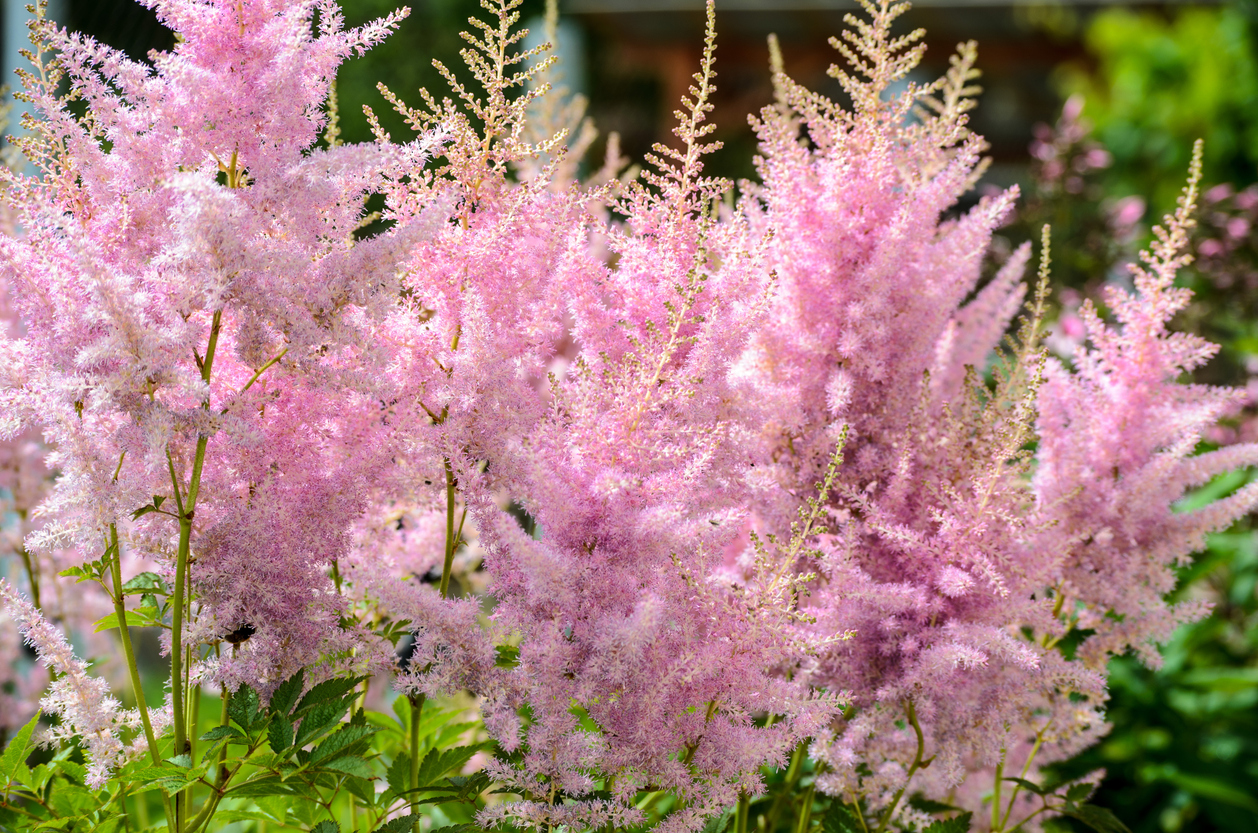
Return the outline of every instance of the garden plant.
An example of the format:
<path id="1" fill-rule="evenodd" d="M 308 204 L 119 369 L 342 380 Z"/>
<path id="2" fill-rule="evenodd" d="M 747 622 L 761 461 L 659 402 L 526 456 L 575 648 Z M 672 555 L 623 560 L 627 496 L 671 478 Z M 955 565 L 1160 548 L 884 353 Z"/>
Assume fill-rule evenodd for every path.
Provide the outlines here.
<path id="1" fill-rule="evenodd" d="M 1214 498 L 1195 491 L 1258 462 L 1258 444 L 1201 450 L 1208 433 L 1247 402 L 1243 390 L 1186 380 L 1217 348 L 1168 324 L 1191 300 L 1175 278 L 1188 264 L 1203 152 L 1198 144 L 1178 204 L 1121 285 L 1079 308 L 1077 344 L 1060 358 L 1043 347 L 1051 277 L 1048 228 L 1028 292 L 1032 247 L 1020 247 L 989 277 L 992 235 L 1016 210 L 1017 189 L 963 203 L 983 171 L 985 142 L 966 127 L 976 90 L 976 45 L 964 43 L 938 82 L 904 83 L 922 56 L 921 32 L 892 32 L 907 4 L 881 0 L 835 37 L 842 105 L 796 84 L 773 59 L 776 102 L 755 115 L 758 179 L 736 184 L 704 175 L 717 45 L 711 2 L 703 55 L 670 145 L 659 145 L 633 178 L 611 142 L 603 167 L 583 174 L 581 112 L 551 89 L 557 70 L 545 47 L 523 50 L 517 0 L 487 0 L 465 35 L 465 72 L 441 66 L 449 97 L 379 90 L 415 132 L 398 140 L 378 125 L 374 143 L 342 144 L 337 127 L 336 67 L 387 37 L 405 11 L 349 31 L 334 0 L 146 0 L 177 41 L 144 64 L 35 16 L 23 95 L 34 111 L 17 143 L 32 171 L 1 176 L 10 228 L 0 241 L 0 433 L 12 580 L 2 580 L 0 826 L 15 830 L 340 831 L 657 829 L 665 833 L 1034 830 L 1060 815 L 1105 832 L 1124 827 L 1090 799 L 1102 772 L 1062 781 L 1051 768 L 1104 736 L 1107 661 L 1128 651 L 1151 666 L 1177 625 L 1206 616 L 1207 603 L 1172 599 L 1178 566 L 1258 503 L 1258 485 Z M 22 660 L 22 639 L 36 650 L 44 676 Z"/>

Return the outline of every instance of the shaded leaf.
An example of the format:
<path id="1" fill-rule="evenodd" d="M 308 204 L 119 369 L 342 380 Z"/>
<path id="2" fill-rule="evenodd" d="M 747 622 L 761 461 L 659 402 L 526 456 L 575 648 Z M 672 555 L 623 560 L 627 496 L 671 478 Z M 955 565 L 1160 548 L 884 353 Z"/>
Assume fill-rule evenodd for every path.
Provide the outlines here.
<path id="1" fill-rule="evenodd" d="M 1025 779 L 1014 777 L 1006 777 L 1001 780 L 1012 782 L 1017 784 L 1023 788 L 1037 795 L 1042 796 L 1046 795 L 1051 791 L 1035 783 Z"/>
<path id="2" fill-rule="evenodd" d="M 37 712 L 6 746 L 3 753 L 0 757 L 0 775 L 7 781 L 13 779 L 19 768 L 25 764 L 30 744 L 30 738 L 39 721 L 41 713 Z"/>
<path id="3" fill-rule="evenodd" d="M 284 716 L 279 716 L 272 720 L 268 728 L 268 741 L 271 748 L 276 754 L 281 754 L 293 745 L 294 737 L 293 724 Z"/>
<path id="4" fill-rule="evenodd" d="M 169 589 L 164 580 L 157 574 L 153 572 L 142 572 L 123 584 L 123 594 L 154 594 L 169 595 Z"/>
<path id="5" fill-rule="evenodd" d="M 361 780 L 371 778 L 374 774 L 366 760 L 360 757 L 351 755 L 335 759 L 320 765 L 325 769 L 354 776 Z"/>
<path id="6" fill-rule="evenodd" d="M 938 820 L 932 823 L 923 830 L 922 833 L 968 833 L 971 823 L 973 814 L 970 812 L 965 812 L 953 818 L 945 820 Z"/>
<path id="7" fill-rule="evenodd" d="M 211 729 L 199 737 L 201 741 L 211 742 L 227 738 L 235 738 L 245 740 L 245 735 L 233 726 L 219 726 Z"/>
<path id="8" fill-rule="evenodd" d="M 1093 805 L 1074 805 L 1068 804 L 1060 809 L 1061 813 L 1077 820 L 1099 833 L 1132 833 L 1110 810 Z"/>
<path id="9" fill-rule="evenodd" d="M 337 678 L 324 681 L 312 687 L 301 699 L 296 709 L 296 713 L 300 714 L 311 709 L 318 704 L 330 701 L 336 701 L 355 688 L 364 678 L 360 677 L 352 678 Z"/>
<path id="10" fill-rule="evenodd" d="M 276 690 L 270 700 L 269 707 L 275 714 L 288 715 L 299 698 L 304 687 L 304 669 L 299 669 L 296 673 L 283 682 Z"/>
<path id="11" fill-rule="evenodd" d="M 393 819 L 386 822 L 375 829 L 372 833 L 405 833 L 409 832 L 417 819 L 414 815 L 408 815 Z"/>
<path id="12" fill-rule="evenodd" d="M 862 827 L 860 823 L 850 810 L 844 804 L 834 801 L 823 817 L 821 823 L 822 833 L 862 833 Z"/>

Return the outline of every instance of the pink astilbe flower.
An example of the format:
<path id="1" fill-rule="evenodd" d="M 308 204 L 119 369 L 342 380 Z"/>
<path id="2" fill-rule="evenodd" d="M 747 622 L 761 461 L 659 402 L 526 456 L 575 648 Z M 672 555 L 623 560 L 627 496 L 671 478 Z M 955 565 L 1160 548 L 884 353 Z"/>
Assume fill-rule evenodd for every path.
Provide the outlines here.
<path id="1" fill-rule="evenodd" d="M 73 548 L 85 559 L 97 556 L 111 524 L 131 549 L 164 565 L 171 579 L 180 523 L 175 508 L 186 499 L 192 584 L 202 611 L 187 636 L 209 642 L 247 623 L 257 631 L 251 645 L 214 667 L 224 682 L 275 680 L 330 653 L 347 654 L 360 635 L 339 628 L 339 602 L 325 568 L 348 548 L 348 526 L 361 510 L 384 426 L 364 357 L 363 323 L 396 303 L 399 258 L 426 229 L 422 222 L 396 225 L 388 234 L 357 241 L 364 200 L 398 158 L 422 158 L 429 138 L 402 148 L 336 145 L 316 149 L 325 120 L 321 109 L 337 64 L 387 35 L 404 11 L 361 29 L 346 32 L 332 3 L 154 1 L 159 19 L 180 35 L 174 51 L 155 55 L 153 66 L 132 62 L 114 50 L 37 21 L 33 31 L 58 57 L 44 77 L 26 76 L 27 95 L 43 118 L 21 146 L 42 175 L 5 178 L 24 233 L 0 243 L 0 252 L 27 331 L 5 342 L 5 404 L 27 424 L 40 426 L 52 449 L 47 463 L 61 472 L 42 509 L 47 525 L 28 540 L 33 549 Z M 78 118 L 56 91 L 63 73 L 88 114 Z M 158 511 L 130 519 L 156 495 L 168 501 Z"/>
<path id="2" fill-rule="evenodd" d="M 141 737 L 130 750 L 119 737 L 123 732 L 137 730 L 140 721 L 137 711 L 122 709 L 117 699 L 113 697 L 106 679 L 89 676 L 87 664 L 78 658 L 60 630 L 51 624 L 5 580 L 0 579 L 0 604 L 13 618 L 28 644 L 35 648 L 40 662 L 56 676 L 39 701 L 43 712 L 61 717 L 59 724 L 45 730 L 42 742 L 53 747 L 80 737 L 86 747 L 88 762 L 86 784 L 93 789 L 103 788 L 113 770 L 133 755 L 149 752 Z"/>
<path id="3" fill-rule="evenodd" d="M 735 367 L 749 424 L 763 426 L 756 455 L 762 491 L 753 526 L 765 531 L 783 530 L 822 470 L 842 427 L 849 431 L 824 533 L 797 566 L 819 574 L 801 608 L 814 620 L 800 626 L 818 640 L 851 634 L 822 648 L 807 673 L 811 685 L 847 694 L 851 708 L 813 741 L 812 754 L 827 766 L 818 788 L 889 814 L 907 787 L 978 810 L 999 762 L 1019 771 L 1035 746 L 1035 766 L 1070 755 L 1104 733 L 1104 660 L 1131 647 L 1151 659 L 1152 645 L 1197 609 L 1169 613 L 1161 599 L 1173 586 L 1172 566 L 1255 503 L 1250 490 L 1189 515 L 1174 515 L 1173 502 L 1217 473 L 1256 461 L 1253 450 L 1191 457 L 1201 431 L 1238 402 L 1236 392 L 1180 385 L 1175 377 L 1211 354 L 1205 343 L 1166 331 L 1166 322 L 1187 296 L 1171 285 L 1181 257 L 1194 192 L 1160 238 L 1134 295 L 1111 298 L 1123 330 L 1107 329 L 1092 312 L 1084 318 L 1093 347 L 1079 353 L 1077 374 L 1046 362 L 1036 345 L 1042 296 L 988 391 L 976 373 L 992 353 L 1023 298 L 1019 277 L 1030 252 L 1022 250 L 982 289 L 979 271 L 993 231 L 1009 214 L 1014 192 L 988 198 L 953 220 L 947 215 L 976 178 L 983 144 L 964 128 L 974 50 L 964 44 L 948 75 L 933 85 L 885 92 L 917 63 L 919 33 L 893 39 L 889 28 L 905 5 L 882 2 L 836 44 L 863 77 L 833 70 L 855 103 L 851 113 L 777 75 L 779 100 L 755 122 L 761 141 L 762 190 L 747 211 L 752 222 L 773 231 L 772 255 L 779 282 L 767 322 Z M 1056 646 L 1075 628 L 1096 630 L 1069 661 Z M 1027 445 L 1038 438 L 1034 478 Z"/>

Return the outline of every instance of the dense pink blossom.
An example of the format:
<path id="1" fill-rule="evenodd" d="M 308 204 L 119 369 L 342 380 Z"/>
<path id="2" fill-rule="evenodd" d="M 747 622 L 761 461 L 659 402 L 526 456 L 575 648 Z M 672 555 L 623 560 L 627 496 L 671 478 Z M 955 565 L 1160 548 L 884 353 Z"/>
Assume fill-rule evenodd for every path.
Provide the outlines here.
<path id="1" fill-rule="evenodd" d="M 576 153 L 590 138 L 554 130 L 572 114 L 544 118 L 546 58 L 519 48 L 518 1 L 489 2 L 464 54 L 475 84 L 440 66 L 460 103 L 425 94 L 417 107 L 382 89 L 419 137 L 399 145 L 378 126 L 375 144 L 340 146 L 323 113 L 337 64 L 386 35 L 398 16 L 346 33 L 332 2 L 152 0 L 159 18 L 180 36 L 175 48 L 142 65 L 92 41 L 36 24 L 89 113 L 75 116 L 52 76 L 26 79 L 42 121 L 25 148 L 41 175 L 4 177 L 23 232 L 0 240 L 0 259 L 22 323 L 0 343 L 6 441 L 40 432 L 31 465 L 57 470 L 24 545 L 42 558 L 98 559 L 116 530 L 131 565 L 154 563 L 170 583 L 186 566 L 191 598 L 179 645 L 200 651 L 194 679 L 268 690 L 299 667 L 318 675 L 394 669 L 393 649 L 370 626 L 405 621 L 413 637 L 396 685 L 413 698 L 470 689 L 501 752 L 486 770 L 515 800 L 482 810 L 481 824 L 627 826 L 644 822 L 640 791 L 670 792 L 678 803 L 660 827 L 680 833 L 761 787 L 760 772 L 809 737 L 820 790 L 889 814 L 907 787 L 981 811 L 993 779 L 1070 755 L 1104 732 L 1104 661 L 1130 648 L 1155 662 L 1154 644 L 1201 608 L 1165 606 L 1175 564 L 1258 499 L 1251 489 L 1190 514 L 1173 511 L 1186 490 L 1258 457 L 1249 445 L 1194 457 L 1202 433 L 1239 400 L 1237 392 L 1178 383 L 1212 348 L 1166 327 L 1188 296 L 1173 285 L 1189 227 L 1196 180 L 1135 278 L 1134 292 L 1110 294 L 1111 323 L 1085 305 L 1072 364 L 1050 361 L 1039 346 L 1046 271 L 1011 349 L 991 360 L 1024 301 L 1029 245 L 982 281 L 993 232 L 1013 211 L 1016 189 L 957 208 L 982 171 L 985 143 L 967 128 L 976 52 L 964 44 L 944 79 L 892 94 L 921 58 L 920 34 L 891 36 L 903 4 L 881 3 L 835 42 L 850 66 L 832 71 L 854 102 L 850 112 L 775 71 L 778 100 L 756 118 L 759 180 L 728 201 L 730 183 L 703 176 L 716 46 L 711 3 L 704 60 L 679 114 L 676 145 L 657 147 L 640 182 L 616 182 L 617 153 L 592 181 L 576 181 Z M 5 586 L 8 608 L 68 681 L 50 701 L 89 744 L 95 784 L 122 755 L 114 706 L 101 724 L 77 715 L 85 696 L 107 697 L 40 616 Z M 383 194 L 385 231 L 364 237 L 366 196 Z M 230 652 L 204 649 L 241 630 L 250 637 Z M 1016 822 L 1027 802 L 997 793 Z M 1086 637 L 1070 656 L 1061 647 L 1070 632 Z"/>

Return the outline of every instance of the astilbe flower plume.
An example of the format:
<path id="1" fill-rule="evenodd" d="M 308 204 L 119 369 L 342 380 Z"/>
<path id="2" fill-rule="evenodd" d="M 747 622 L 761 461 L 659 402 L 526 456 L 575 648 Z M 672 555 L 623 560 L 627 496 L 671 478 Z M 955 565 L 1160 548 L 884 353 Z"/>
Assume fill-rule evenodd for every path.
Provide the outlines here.
<path id="1" fill-rule="evenodd" d="M 835 44 L 864 77 L 833 70 L 855 103 L 850 113 L 778 75 L 779 101 L 759 118 L 763 187 L 750 216 L 772 231 L 779 285 L 770 321 L 738 366 L 753 423 L 760 423 L 766 497 L 751 520 L 754 529 L 782 530 L 823 467 L 841 425 L 848 429 L 845 458 L 834 485 L 829 532 L 801 565 L 820 574 L 803 608 L 817 620 L 805 627 L 820 635 L 853 634 L 821 651 L 808 674 L 812 685 L 846 693 L 851 708 L 813 743 L 812 754 L 829 768 L 817 781 L 821 790 L 891 814 L 908 786 L 977 811 L 994 778 L 1070 755 L 1103 733 L 1104 661 L 1131 648 L 1151 662 L 1175 623 L 1203 612 L 1186 608 L 1170 614 L 1161 599 L 1175 584 L 1171 566 L 1255 504 L 1251 489 L 1188 516 L 1173 514 L 1174 501 L 1215 474 L 1256 461 L 1252 447 L 1192 457 L 1204 429 L 1238 402 L 1235 391 L 1179 385 L 1177 375 L 1210 355 L 1207 344 L 1167 331 L 1167 320 L 1187 299 L 1172 283 L 1183 256 L 1195 192 L 1195 170 L 1179 214 L 1169 219 L 1130 295 L 1109 296 L 1119 327 L 1104 324 L 1093 310 L 1085 315 L 1091 346 L 1078 353 L 1074 372 L 1046 361 L 1037 344 L 1047 270 L 1023 327 L 988 389 L 978 375 L 1017 310 L 1028 249 L 1019 250 L 989 283 L 979 287 L 980 267 L 994 228 L 1007 218 L 1016 190 L 985 200 L 953 220 L 948 214 L 975 179 L 982 144 L 964 128 L 973 45 L 963 45 L 950 73 L 934 85 L 888 96 L 887 89 L 917 64 L 919 32 L 893 39 L 889 27 L 905 5 L 885 2 Z M 1015 795 L 982 816 L 995 826 L 1022 820 Z M 1093 632 L 1069 661 L 1057 646 L 1074 629 Z M 1034 476 L 1026 447 L 1035 440 Z"/>
<path id="2" fill-rule="evenodd" d="M 356 635 L 342 630 L 325 565 L 348 546 L 348 524 L 360 510 L 381 420 L 377 401 L 365 393 L 360 319 L 396 300 L 399 253 L 424 229 L 416 223 L 372 239 L 356 240 L 365 198 L 395 157 L 423 155 L 422 142 L 408 147 L 316 146 L 325 120 L 322 109 L 337 64 L 385 36 L 403 12 L 358 30 L 344 31 L 333 3 L 197 2 L 152 2 L 159 19 L 180 36 L 173 52 L 154 54 L 152 67 L 37 19 L 32 40 L 57 54 L 36 56 L 41 72 L 24 76 L 27 97 L 40 116 L 20 144 L 39 174 L 5 176 L 22 234 L 0 242 L 4 267 L 26 330 L 4 343 L 6 432 L 37 425 L 52 446 L 46 463 L 60 472 L 41 510 L 48 522 L 26 541 L 33 550 L 74 549 L 82 561 L 100 557 L 114 528 L 127 549 L 158 562 L 173 585 L 184 578 L 177 555 L 190 553 L 198 613 L 185 636 L 194 645 L 250 624 L 257 636 L 238 656 L 206 671 L 232 687 L 242 680 L 261 685 L 355 644 Z M 72 112 L 75 98 L 86 102 L 86 116 Z"/>
<path id="3" fill-rule="evenodd" d="M 398 145 L 368 109 L 376 143 L 343 146 L 324 112 L 337 64 L 385 36 L 399 15 L 347 33 L 332 2 L 149 0 L 179 41 L 149 65 L 37 21 L 34 40 L 58 53 L 23 80 L 39 116 L 22 146 L 40 175 L 4 177 L 22 234 L 0 240 L 0 261 L 23 324 L 0 343 L 4 439 L 41 431 L 40 464 L 58 471 L 24 545 L 46 558 L 151 560 L 172 588 L 175 737 L 182 735 L 182 651 L 248 632 L 232 651 L 203 650 L 194 678 L 263 691 L 303 666 L 321 674 L 394 669 L 391 646 L 362 622 L 413 632 L 397 682 L 418 720 L 427 696 L 470 689 L 499 752 L 488 774 L 522 799 L 483 808 L 478 822 L 535 827 L 641 824 L 640 791 L 670 792 L 678 801 L 660 827 L 679 833 L 761 787 L 760 773 L 810 737 L 818 788 L 884 820 L 921 821 L 901 800 L 908 789 L 983 812 L 984 824 L 1005 828 L 1028 815 L 1026 795 L 1001 795 L 1001 776 L 1068 756 L 1103 732 L 1104 661 L 1128 648 L 1155 662 L 1154 644 L 1201 608 L 1165 606 L 1176 562 L 1258 500 L 1252 489 L 1193 513 L 1175 514 L 1175 501 L 1214 474 L 1258 461 L 1251 445 L 1194 457 L 1202 432 L 1238 401 L 1236 392 L 1178 383 L 1212 348 L 1166 327 L 1188 296 L 1173 284 L 1190 228 L 1196 178 L 1136 276 L 1134 293 L 1112 292 L 1113 324 L 1085 306 L 1086 341 L 1068 368 L 1039 349 L 1048 260 L 1021 328 L 986 378 L 987 364 L 1024 301 L 1029 245 L 982 283 L 992 232 L 1010 216 L 1017 189 L 957 208 L 983 170 L 984 141 L 969 131 L 976 49 L 963 43 L 944 79 L 893 92 L 921 60 L 921 33 L 890 34 L 906 4 L 882 1 L 834 43 L 851 67 L 832 71 L 854 103 L 849 111 L 788 79 L 775 52 L 776 102 L 757 117 L 759 180 L 728 201 L 730 183 L 704 176 L 716 47 L 710 1 L 704 59 L 678 115 L 677 144 L 657 146 L 641 182 L 617 182 L 614 142 L 604 171 L 581 183 L 575 158 L 590 138 L 538 123 L 551 59 L 520 47 L 519 0 L 484 0 L 463 54 L 475 86 L 438 64 L 457 101 L 423 93 L 418 107 L 381 88 L 419 137 Z M 86 741 L 96 781 L 120 758 L 116 723 L 96 725 L 74 712 L 93 683 L 35 612 L 5 585 L 6 604 L 67 679 L 54 704 Z M 455 583 L 491 594 L 490 613 Z M 363 208 L 371 193 L 384 197 L 378 219 Z"/>

